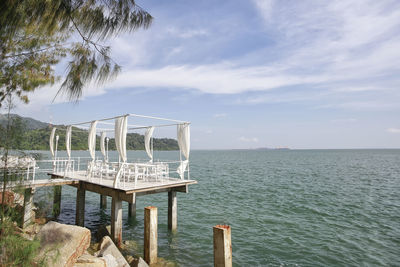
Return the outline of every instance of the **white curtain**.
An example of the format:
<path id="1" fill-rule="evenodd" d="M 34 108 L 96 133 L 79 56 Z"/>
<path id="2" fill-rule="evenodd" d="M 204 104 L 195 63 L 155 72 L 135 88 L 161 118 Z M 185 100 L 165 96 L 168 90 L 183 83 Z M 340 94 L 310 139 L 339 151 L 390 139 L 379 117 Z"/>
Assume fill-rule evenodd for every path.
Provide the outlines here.
<path id="1" fill-rule="evenodd" d="M 72 126 L 67 126 L 66 135 L 66 139 L 65 144 L 66 142 L 66 149 L 69 160 L 71 157 L 71 140 Z"/>
<path id="2" fill-rule="evenodd" d="M 187 123 L 183 123 L 185 124 L 181 124 L 177 125 L 177 135 L 178 143 L 180 150 L 187 160 L 189 159 L 190 147 L 190 125 Z"/>
<path id="3" fill-rule="evenodd" d="M 127 161 L 126 150 L 126 144 L 127 126 L 127 122 L 128 116 L 123 116 L 125 117 L 120 117 L 116 119 L 115 120 L 115 142 L 117 150 L 122 161 L 125 162 Z"/>
<path id="4" fill-rule="evenodd" d="M 184 174 L 188 164 L 188 160 L 183 160 L 185 161 L 182 161 L 177 169 L 177 173 L 179 174 L 181 179 L 184 179 Z"/>
<path id="5" fill-rule="evenodd" d="M 54 149 L 54 140 L 56 128 L 54 127 L 51 132 L 49 143 L 50 147 L 50 151 L 53 158 L 54 158 L 55 154 Z"/>
<path id="6" fill-rule="evenodd" d="M 106 132 L 102 132 L 101 134 L 100 145 L 101 152 L 104 158 L 105 161 L 106 159 L 106 153 L 105 146 Z"/>
<path id="7" fill-rule="evenodd" d="M 95 156 L 96 138 L 96 130 L 97 122 L 99 121 L 93 121 L 90 126 L 88 138 L 88 146 L 90 155 L 93 161 L 94 159 L 95 161 Z"/>
<path id="8" fill-rule="evenodd" d="M 186 159 L 187 160 L 181 161 L 181 162 L 176 172 L 180 175 L 181 179 L 184 179 L 184 173 L 187 167 L 189 158 L 190 148 L 190 125 L 187 123 L 183 123 L 185 124 L 181 124 L 177 125 L 177 133 L 178 145 L 182 154 L 183 154 Z"/>
<path id="9" fill-rule="evenodd" d="M 154 127 L 153 126 L 146 129 L 145 138 L 145 148 L 146 152 L 150 159 L 151 162 L 153 159 L 153 151 L 150 142 L 152 136 L 154 131 Z"/>

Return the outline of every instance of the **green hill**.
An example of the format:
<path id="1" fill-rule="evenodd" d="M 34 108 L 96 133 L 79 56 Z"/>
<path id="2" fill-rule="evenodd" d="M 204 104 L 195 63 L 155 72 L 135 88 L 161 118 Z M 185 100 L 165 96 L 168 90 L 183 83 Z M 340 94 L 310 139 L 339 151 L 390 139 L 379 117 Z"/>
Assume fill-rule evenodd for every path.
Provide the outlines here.
<path id="1" fill-rule="evenodd" d="M 12 120 L 20 119 L 22 123 L 26 128 L 28 130 L 44 128 L 49 126 L 49 123 L 45 123 L 28 117 L 23 117 L 17 114 L 10 114 L 11 121 Z M 7 115 L 5 114 L 0 114 L 0 126 L 4 128 L 5 126 L 6 128 L 7 120 Z"/>
<path id="2" fill-rule="evenodd" d="M 29 150 L 49 150 L 49 141 L 51 130 L 49 124 L 34 120 L 34 119 L 22 117 L 13 114 L 13 124 L 16 125 L 14 131 L 21 135 L 12 144 L 12 149 Z M 72 131 L 71 146 L 72 150 L 88 150 L 88 131 L 73 127 Z M 179 150 L 177 140 L 168 138 L 153 138 L 153 144 L 154 150 Z M 136 133 L 127 133 L 127 150 L 144 150 L 144 136 Z M 58 125 L 57 128 L 56 134 L 59 135 L 59 140 L 58 144 L 59 150 L 65 150 L 65 140 L 66 126 Z M 5 132 L 4 128 L 8 119 L 3 115 L 1 115 L 0 120 L 0 136 L 4 137 L 3 133 Z M 109 145 L 109 150 L 116 150 L 114 138 L 110 138 Z M 96 150 L 100 150 L 100 137 L 96 138 Z M 3 147 L 4 138 L 0 138 L 0 147 Z"/>

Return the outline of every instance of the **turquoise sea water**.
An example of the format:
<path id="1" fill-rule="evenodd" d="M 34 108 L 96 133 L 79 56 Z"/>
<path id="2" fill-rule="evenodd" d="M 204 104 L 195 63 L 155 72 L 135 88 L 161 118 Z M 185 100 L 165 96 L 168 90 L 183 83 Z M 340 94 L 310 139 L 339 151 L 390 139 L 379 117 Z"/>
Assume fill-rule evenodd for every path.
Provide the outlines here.
<path id="1" fill-rule="evenodd" d="M 123 238 L 138 241 L 137 253 L 142 254 L 143 238 L 143 207 L 150 205 L 158 206 L 159 216 L 159 256 L 176 262 L 181 266 L 213 266 L 213 246 L 212 227 L 217 224 L 228 224 L 232 226 L 233 266 L 400 266 L 400 150 L 310 150 L 264 151 L 191 151 L 191 178 L 196 179 L 199 184 L 190 186 L 188 194 L 178 193 L 178 234 L 170 234 L 167 229 L 167 194 L 148 195 L 137 199 L 137 220 L 127 221 L 127 203 L 124 203 Z M 106 210 L 99 210 L 99 195 L 87 191 L 85 226 L 95 230 L 98 224 L 109 222 L 111 199 Z M 64 185 L 62 199 L 62 213 L 58 220 L 65 223 L 74 223 L 76 189 Z M 49 202 L 49 190 L 41 189 L 35 197 L 36 201 Z M 177 152 L 157 152 L 161 158 L 176 158 Z M 87 152 L 75 152 L 74 156 L 87 156 Z M 144 156 L 135 152 L 129 152 L 129 156 Z"/>

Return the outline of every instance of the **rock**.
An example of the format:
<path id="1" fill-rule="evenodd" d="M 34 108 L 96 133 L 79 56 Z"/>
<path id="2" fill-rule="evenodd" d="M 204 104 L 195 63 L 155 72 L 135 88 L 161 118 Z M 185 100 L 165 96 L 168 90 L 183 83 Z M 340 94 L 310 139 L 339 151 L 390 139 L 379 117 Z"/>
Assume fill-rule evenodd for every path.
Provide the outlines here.
<path id="1" fill-rule="evenodd" d="M 93 256 L 87 253 L 84 254 L 78 258 L 74 266 L 75 267 L 108 267 L 108 266 L 105 259 Z"/>
<path id="2" fill-rule="evenodd" d="M 140 257 L 138 258 L 134 258 L 134 260 L 132 261 L 130 266 L 133 267 L 149 267 L 149 265 Z"/>
<path id="3" fill-rule="evenodd" d="M 33 240 L 35 237 L 39 232 L 43 226 L 44 225 L 40 225 L 35 223 L 30 225 L 29 225 L 24 229 L 22 234 L 25 238 L 29 240 Z"/>
<path id="4" fill-rule="evenodd" d="M 50 221 L 40 230 L 36 237 L 41 243 L 40 251 L 37 259 L 40 259 L 44 257 L 47 263 L 48 267 L 60 267 L 58 266 L 72 267 L 80 256 L 86 251 L 90 244 L 91 233 L 89 229 L 83 227 L 61 224 L 56 222 Z"/>
<path id="5" fill-rule="evenodd" d="M 40 218 L 35 218 L 35 223 L 39 225 L 42 225 L 46 224 L 46 218 L 42 218 L 44 217 Z"/>
<path id="6" fill-rule="evenodd" d="M 106 226 L 104 225 L 100 225 L 97 230 L 96 235 L 97 241 L 101 241 L 102 240 L 104 236 L 111 236 L 111 225 Z"/>
<path id="7" fill-rule="evenodd" d="M 103 258 L 106 262 L 106 266 L 109 267 L 114 267 L 125 266 L 123 265 L 119 265 L 118 261 L 117 260 L 113 255 L 109 254 L 107 254 L 100 258 Z"/>
<path id="8" fill-rule="evenodd" d="M 109 236 L 104 236 L 100 244 L 100 251 L 96 254 L 101 257 L 105 257 L 108 255 L 112 255 L 116 260 L 118 264 L 117 266 L 122 267 L 129 267 L 128 263 L 117 247 L 115 245 Z"/>

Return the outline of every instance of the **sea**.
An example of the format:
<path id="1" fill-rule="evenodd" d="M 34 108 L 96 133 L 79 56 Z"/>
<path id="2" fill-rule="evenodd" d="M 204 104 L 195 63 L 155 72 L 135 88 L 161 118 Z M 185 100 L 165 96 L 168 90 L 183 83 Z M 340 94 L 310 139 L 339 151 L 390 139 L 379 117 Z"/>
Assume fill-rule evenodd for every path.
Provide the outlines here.
<path id="1" fill-rule="evenodd" d="M 167 193 L 137 197 L 137 217 L 128 219 L 128 204 L 123 202 L 123 240 L 130 240 L 132 254 L 143 256 L 144 207 L 151 205 L 158 207 L 158 255 L 178 266 L 213 266 L 213 226 L 220 224 L 231 225 L 232 231 L 233 266 L 400 266 L 400 150 L 246 150 L 190 151 L 190 176 L 199 183 L 189 186 L 189 193 L 178 193 L 178 233 L 170 233 L 167 228 Z M 85 225 L 94 233 L 100 224 L 109 224 L 111 201 L 109 197 L 107 209 L 100 209 L 98 193 L 86 192 Z M 74 225 L 76 188 L 63 186 L 62 192 L 61 213 L 57 221 Z M 37 190 L 34 201 L 50 213 L 52 200 L 50 187 Z M 155 151 L 155 158 L 166 159 L 176 159 L 178 151 Z M 144 158 L 144 152 L 128 151 L 128 158 Z M 73 151 L 73 156 L 89 156 L 87 151 Z M 43 158 L 49 158 L 49 153 L 42 150 Z M 116 156 L 115 152 L 110 152 L 111 157 Z"/>

